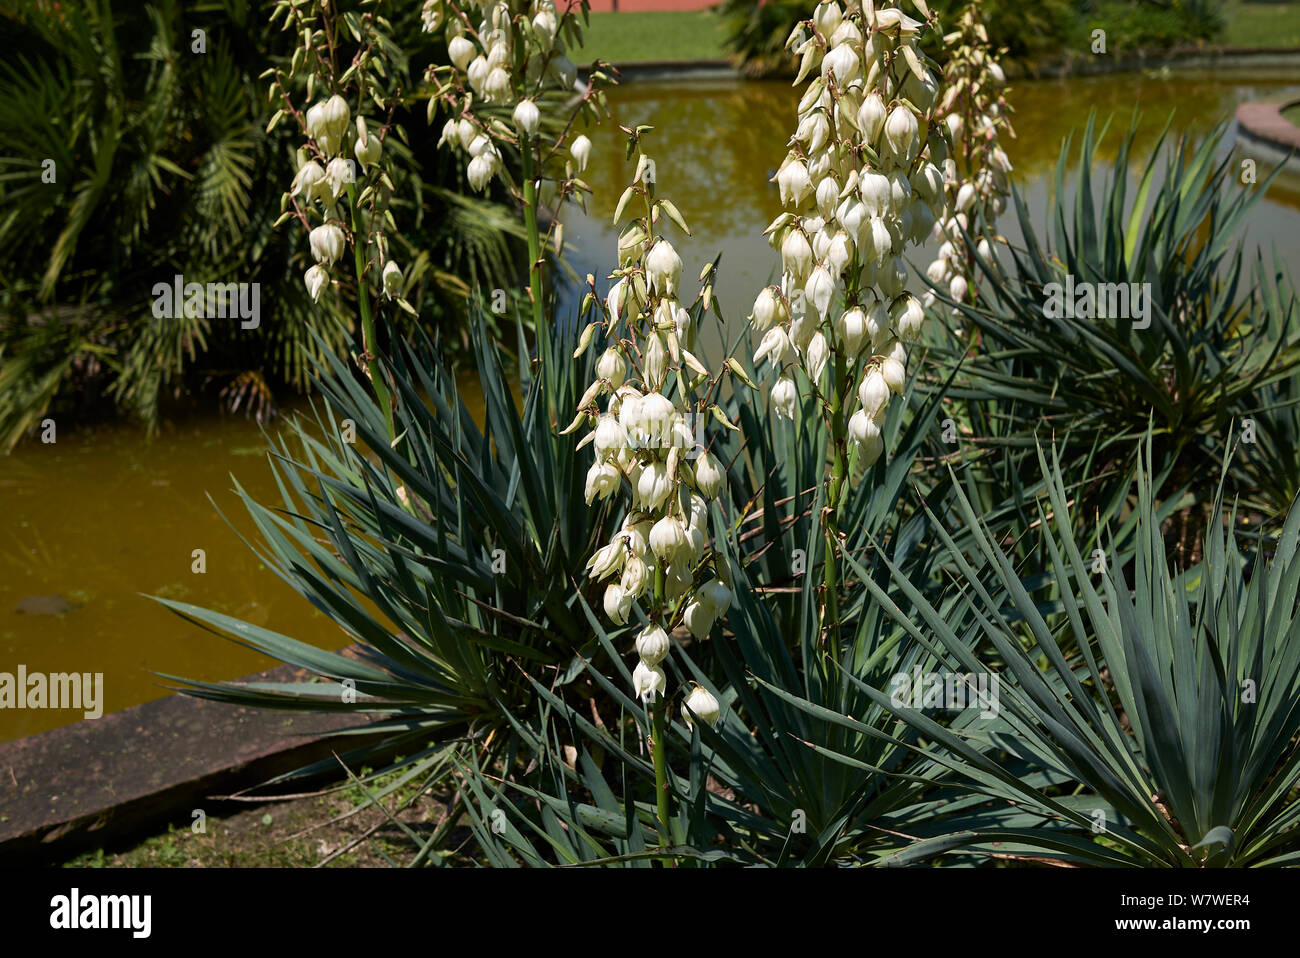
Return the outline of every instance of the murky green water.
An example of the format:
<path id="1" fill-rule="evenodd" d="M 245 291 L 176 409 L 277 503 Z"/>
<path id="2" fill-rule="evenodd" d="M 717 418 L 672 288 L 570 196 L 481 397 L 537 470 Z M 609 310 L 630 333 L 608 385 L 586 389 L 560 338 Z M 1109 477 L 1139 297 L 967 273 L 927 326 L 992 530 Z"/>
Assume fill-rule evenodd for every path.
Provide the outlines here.
<path id="1" fill-rule="evenodd" d="M 653 125 L 644 147 L 656 159 L 658 189 L 680 207 L 695 235 L 676 244 L 684 261 L 683 277 L 693 282 L 703 264 L 722 253 L 721 275 L 716 287 L 729 321 L 747 315 L 756 293 L 775 273 L 777 258 L 760 234 L 781 210 L 776 186 L 768 181 L 785 154 L 784 144 L 793 129 L 799 96 L 787 83 L 724 81 L 632 84 L 610 92 L 613 121 L 591 132 L 594 148 L 586 179 L 596 192 L 587 215 L 571 214 L 568 218 L 569 239 L 579 250 L 578 273 L 593 272 L 602 284 L 613 260 L 616 232 L 611 222 L 613 210 L 634 169 L 625 159 L 626 138 L 616 126 Z M 1135 110 L 1140 120 L 1135 162 L 1145 162 L 1172 110 L 1171 133 L 1205 134 L 1217 124 L 1231 121 L 1240 102 L 1300 95 L 1300 72 L 1223 72 L 1212 75 L 1170 74 L 1165 77 L 1131 74 L 1016 83 L 1010 94 L 1018 137 L 1006 146 L 1037 227 L 1041 228 L 1047 194 L 1063 138 L 1084 126 L 1091 110 L 1113 122 L 1098 159 L 1107 168 Z M 1300 185 L 1295 180 L 1275 186 L 1250 220 L 1250 240 L 1265 245 L 1276 243 L 1286 259 L 1300 263 Z M 1013 241 L 1019 237 L 1005 217 L 1000 225 Z M 917 253 L 914 260 L 923 265 L 931 258 Z"/>
<path id="2" fill-rule="evenodd" d="M 205 633 L 141 596 L 157 594 L 211 607 L 326 648 L 346 645 L 347 636 L 263 568 L 207 500 L 208 493 L 243 534 L 252 530 L 232 489 L 231 472 L 261 503 L 279 502 L 258 428 L 245 420 L 205 418 L 172 425 L 153 441 L 126 425 L 78 429 L 76 422 L 61 422 L 57 444 L 28 443 L 0 461 L 0 670 L 104 672 L 107 712 L 167 694 L 149 670 L 211 680 L 235 677 L 274 664 L 266 658 Z M 690 287 L 701 266 L 721 251 L 723 258 L 717 291 L 727 317 L 741 320 L 776 263 L 760 233 L 780 210 L 775 186 L 767 181 L 784 152 L 798 98 L 786 84 L 727 82 L 628 85 L 611 93 L 614 122 L 591 132 L 595 148 L 587 178 L 597 192 L 588 215 L 569 214 L 568 231 L 579 273 L 607 274 L 614 250 L 613 207 L 631 173 L 616 124 L 653 124 L 647 148 L 657 160 L 660 189 L 680 206 L 695 234 L 679 244 Z M 1300 77 L 1285 74 L 1220 73 L 1213 76 L 1122 76 L 1020 83 L 1012 93 L 1019 138 L 1007 147 L 1023 189 L 1040 224 L 1049 180 L 1062 139 L 1095 108 L 1124 127 L 1135 107 L 1143 120 L 1139 148 L 1148 150 L 1172 109 L 1175 129 L 1200 133 L 1231 118 L 1239 102 L 1300 92 Z M 1276 188 L 1251 218 L 1251 238 L 1265 245 L 1277 243 L 1287 261 L 1300 263 L 1300 190 L 1293 184 Z M 77 712 L 0 710 L 0 742 L 77 720 Z M 207 573 L 191 573 L 193 549 L 206 550 Z M 31 596 L 61 596 L 69 612 L 45 614 L 61 604 L 29 601 Z"/>

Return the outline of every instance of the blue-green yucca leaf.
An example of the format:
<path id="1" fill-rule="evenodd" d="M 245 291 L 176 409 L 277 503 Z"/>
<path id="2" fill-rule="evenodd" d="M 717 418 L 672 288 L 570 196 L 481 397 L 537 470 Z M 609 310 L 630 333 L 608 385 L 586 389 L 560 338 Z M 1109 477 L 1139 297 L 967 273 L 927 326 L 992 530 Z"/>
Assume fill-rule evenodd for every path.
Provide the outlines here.
<path id="1" fill-rule="evenodd" d="M 1299 839 L 1293 789 L 1300 778 L 1298 676 L 1296 588 L 1300 581 L 1295 554 L 1300 531 L 1300 504 L 1293 507 L 1273 553 L 1248 564 L 1219 523 L 1210 527 L 1203 564 L 1183 576 L 1170 574 L 1152 495 L 1148 459 L 1139 465 L 1138 526 L 1131 566 L 1114 553 L 1100 574 L 1086 562 L 1075 541 L 1058 460 L 1039 462 L 1052 479 L 1049 490 L 1054 517 L 1042 521 L 1056 578 L 1069 585 L 1061 627 L 1073 636 L 1087 664 L 1082 685 L 1055 639 L 1056 627 L 1039 618 L 1004 554 L 984 535 L 973 539 L 1034 631 L 1035 648 L 1008 641 L 997 603 L 976 587 L 967 608 L 1003 659 L 1001 709 L 1026 745 L 1015 751 L 1032 765 L 1063 771 L 1096 794 L 1106 817 L 1105 842 L 1020 837 L 1016 841 L 1050 856 L 1069 854 L 1099 863 L 1114 862 L 1110 846 L 1131 864 L 1177 866 L 1280 863 Z M 981 751 L 919 711 L 892 706 L 882 692 L 866 689 L 873 698 L 938 745 L 924 750 L 966 777 L 978 791 L 1039 810 L 1046 817 L 1084 827 L 1086 804 L 1072 810 L 1047 792 L 1009 773 L 995 752 Z M 961 670 L 978 666 L 973 646 L 959 637 L 918 591 L 902 583 L 909 602 Z M 975 828 L 917 850 L 984 847 Z M 910 629 L 910 613 L 887 601 L 889 613 Z M 979 518 L 963 503 L 966 522 L 978 531 Z"/>
<path id="2" fill-rule="evenodd" d="M 1250 214 L 1272 179 L 1248 191 L 1235 182 L 1222 126 L 1200 141 L 1167 145 L 1163 134 L 1139 176 L 1133 209 L 1126 211 L 1133 128 L 1124 136 L 1112 174 L 1100 185 L 1093 176 L 1097 144 L 1104 135 L 1091 117 L 1077 144 L 1078 181 L 1072 200 L 1065 191 L 1066 171 L 1076 147 L 1072 139 L 1063 144 L 1049 207 L 1048 242 L 1041 241 L 1018 189 L 1012 203 L 1024 241 L 1003 256 L 977 260 L 982 296 L 975 304 L 955 304 L 939 289 L 938 298 L 961 313 L 980 340 L 973 356 L 965 356 L 968 342 L 948 350 L 948 364 L 962 369 L 954 394 L 965 402 L 964 419 L 998 428 L 974 433 L 975 444 L 1003 443 L 1031 450 L 1035 442 L 1054 442 L 1067 463 L 1090 455 L 1100 467 L 1092 477 L 1083 503 L 1093 507 L 1132 487 L 1126 449 L 1149 430 L 1155 435 L 1156 473 L 1167 474 L 1174 489 L 1187 488 L 1202 511 L 1214 500 L 1215 479 L 1199 467 L 1202 460 L 1221 461 L 1231 423 L 1259 407 L 1259 392 L 1300 375 L 1300 330 L 1286 320 L 1295 313 L 1295 291 L 1278 280 L 1251 284 L 1242 238 Z M 1050 283 L 1094 288 L 1109 304 L 1108 289 L 1115 291 L 1116 316 L 1075 316 L 1046 309 Z M 1147 328 L 1142 328 L 1128 294 L 1130 284 L 1149 284 Z M 1286 511 L 1291 501 L 1274 498 L 1274 516 Z M 1200 520 L 1188 532 L 1199 539 Z"/>

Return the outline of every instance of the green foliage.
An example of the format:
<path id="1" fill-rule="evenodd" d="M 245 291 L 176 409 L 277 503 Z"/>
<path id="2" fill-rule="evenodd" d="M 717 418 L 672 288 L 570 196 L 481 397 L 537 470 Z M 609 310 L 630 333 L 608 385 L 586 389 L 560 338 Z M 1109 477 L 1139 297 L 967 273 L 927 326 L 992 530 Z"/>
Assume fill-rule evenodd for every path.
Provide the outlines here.
<path id="1" fill-rule="evenodd" d="M 345 711 L 364 719 L 387 714 L 377 728 L 424 743 L 433 735 L 468 736 L 493 756 L 516 747 L 507 731 L 513 715 L 534 702 L 532 673 L 559 673 L 569 682 L 600 647 L 571 592 L 582 573 L 601 516 L 582 502 L 582 473 L 567 437 L 559 437 L 542 403 L 540 380 L 524 377 L 522 410 L 485 324 L 476 309 L 472 348 L 484 402 L 483 425 L 479 427 L 434 344 L 426 339 L 398 353 L 388 366 L 398 441 L 390 445 L 384 412 L 345 362 L 329 355 L 319 378 L 326 405 L 312 420 L 294 419 L 291 440 L 280 440 L 273 463 L 285 501 L 282 508 L 264 507 L 236 486 L 262 537 L 261 560 L 364 648 L 359 660 L 319 650 L 297 640 L 190 605 L 159 599 L 168 607 L 205 627 L 328 679 L 326 684 L 233 686 L 188 681 L 191 692 L 207 698 L 264 707 Z M 544 351 L 552 397 L 572 409 L 590 376 L 590 367 L 565 360 L 573 342 L 559 338 Z M 350 680 L 354 701 L 339 687 Z"/>
<path id="2" fill-rule="evenodd" d="M 1225 17 L 1214 0 L 1044 0 L 1030 4 L 1013 0 L 983 0 L 978 5 L 992 45 L 1009 49 L 1007 60 L 1031 67 L 1073 53 L 1082 53 L 1090 48 L 1092 29 L 1101 28 L 1107 31 L 1108 50 L 1161 49 L 1219 37 L 1225 26 Z M 811 16 L 816 4 L 815 0 L 775 0 L 761 5 L 753 0 L 724 0 L 719 6 L 729 49 L 739 57 L 749 72 L 759 74 L 789 70 L 789 62 L 783 46 L 794 24 Z M 951 27 L 969 0 L 931 0 L 927 4 L 945 28 Z"/>
<path id="3" fill-rule="evenodd" d="M 267 415 L 282 387 L 305 389 L 324 353 L 347 345 L 354 320 L 350 291 L 313 306 L 301 278 L 310 261 L 305 235 L 274 225 L 281 197 L 295 173 L 298 138 L 288 122 L 266 131 L 271 111 L 260 75 L 268 62 L 282 62 L 295 38 L 267 25 L 254 4 L 180 2 L 115 5 L 103 0 L 11 7 L 0 18 L 0 41 L 10 53 L 0 67 L 0 134 L 7 146 L 0 172 L 0 448 L 16 443 L 57 401 L 61 408 L 115 405 L 154 426 L 165 397 L 215 384 L 225 405 Z M 462 196 L 463 173 L 455 161 L 432 162 L 421 171 L 415 153 L 433 155 L 433 142 L 418 104 L 395 120 L 417 132 L 407 147 L 389 136 L 403 241 L 391 237 L 423 293 L 424 319 L 458 327 L 472 285 L 511 287 L 519 271 L 518 222 L 499 201 Z M 262 315 L 258 329 L 243 330 L 237 321 L 196 317 L 158 318 L 152 313 L 153 287 L 180 274 L 186 282 L 259 283 Z M 395 29 L 418 39 L 419 3 L 407 2 L 394 14 Z M 394 66 L 393 83 L 411 84 L 402 71 L 416 71 L 431 52 L 416 46 L 418 61 Z"/>
<path id="4" fill-rule="evenodd" d="M 894 605 L 877 586 L 868 585 L 892 618 L 922 642 L 930 630 L 948 668 L 962 672 L 993 672 L 1001 677 L 1001 723 L 987 731 L 1002 757 L 852 677 L 865 693 L 930 742 L 920 750 L 966 778 L 971 792 L 1039 816 L 1036 828 L 971 828 L 923 841 L 902 856 L 909 862 L 952 851 L 1012 843 L 1035 854 L 1081 864 L 1156 867 L 1293 865 L 1300 845 L 1294 790 L 1300 780 L 1300 628 L 1295 591 L 1300 580 L 1300 504 L 1294 505 L 1277 539 L 1260 539 L 1253 557 L 1240 553 L 1235 537 L 1216 521 L 1207 531 L 1203 562 L 1182 574 L 1169 568 L 1150 482 L 1150 444 L 1139 472 L 1138 535 L 1132 557 L 1108 550 L 1102 572 L 1079 548 L 1071 527 L 1060 458 L 1054 453 L 1050 470 L 1040 452 L 1040 468 L 1050 479 L 1048 503 L 1039 510 L 1039 528 L 1051 555 L 1050 574 L 1063 587 L 1060 612 L 1044 615 L 985 522 L 958 490 L 957 505 L 979 548 L 968 554 L 940 527 L 936 532 L 965 575 L 954 587 L 966 609 L 957 619 L 895 576 L 907 601 Z M 1044 772 L 1064 773 L 1085 790 L 1063 793 L 1029 784 L 1015 759 Z M 978 584 L 990 568 L 1013 609 Z M 1015 622 L 1027 624 L 1033 642 L 1025 643 Z M 846 714 L 840 720 L 853 729 L 861 723 Z"/>
<path id="5" fill-rule="evenodd" d="M 1131 194 L 1128 170 L 1134 131 L 1123 137 L 1110 178 L 1095 184 L 1093 169 L 1100 137 L 1091 118 L 1080 139 L 1072 194 L 1066 184 L 1073 143 L 1063 143 L 1048 211 L 1047 234 L 1040 240 L 1021 194 L 1015 193 L 1016 215 L 1023 242 L 1002 259 L 981 261 L 983 300 L 959 307 L 980 347 L 967 357 L 965 343 L 946 360 L 952 368 L 961 367 L 949 396 L 959 401 L 976 446 L 1032 449 L 1037 441 L 1055 441 L 1066 460 L 1087 460 L 1093 472 L 1084 501 L 1100 504 L 1129 493 L 1128 448 L 1149 429 L 1154 433 L 1155 471 L 1206 508 L 1216 492 L 1213 463 L 1219 461 L 1234 422 L 1256 414 L 1267 389 L 1285 389 L 1300 370 L 1300 330 L 1296 329 L 1297 300 L 1279 265 L 1267 270 L 1261 255 L 1251 264 L 1244 254 L 1242 236 L 1247 219 L 1268 184 L 1252 190 L 1235 183 L 1233 158 L 1222 150 L 1222 127 L 1198 145 L 1183 141 L 1165 153 L 1158 144 Z M 1074 284 L 1151 284 L 1146 329 L 1133 308 L 1110 316 L 1077 316 L 1050 306 L 1056 283 L 1063 297 L 1068 276 Z M 1275 428 L 1277 455 L 1288 454 L 1280 421 Z"/>

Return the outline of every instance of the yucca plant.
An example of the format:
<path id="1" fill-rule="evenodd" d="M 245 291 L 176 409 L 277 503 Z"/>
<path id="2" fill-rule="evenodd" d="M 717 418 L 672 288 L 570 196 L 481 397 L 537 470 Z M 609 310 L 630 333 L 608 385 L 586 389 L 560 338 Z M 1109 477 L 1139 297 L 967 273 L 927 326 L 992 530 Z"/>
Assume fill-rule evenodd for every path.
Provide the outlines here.
<path id="1" fill-rule="evenodd" d="M 934 564 L 938 553 L 926 546 L 934 516 L 902 509 L 911 482 L 928 485 L 927 499 L 943 512 L 949 480 L 931 484 L 917 462 L 939 407 L 933 398 L 909 417 L 898 404 L 883 425 L 893 457 L 877 462 L 843 503 L 850 537 L 844 548 L 854 574 L 844 580 L 842 660 L 828 681 L 818 634 L 820 535 L 813 517 L 822 504 L 819 479 L 826 454 L 824 437 L 759 415 L 739 400 L 732 412 L 741 430 L 715 443 L 714 452 L 728 464 L 735 506 L 716 521 L 715 540 L 726 544 L 737 599 L 723 636 L 701 644 L 681 635 L 669 661 L 674 681 L 698 680 L 725 706 L 715 728 L 672 724 L 670 760 L 676 812 L 669 847 L 660 846 L 650 794 L 654 772 L 632 733 L 638 706 L 604 678 L 611 707 L 597 720 L 537 683 L 539 706 L 513 725 L 532 728 L 533 772 L 507 775 L 467 759 L 461 769 L 472 827 L 485 859 L 494 865 L 613 864 L 644 866 L 665 857 L 690 865 L 756 864 L 777 866 L 876 863 L 900 852 L 916 839 L 971 825 L 1032 824 L 1036 818 L 969 798 L 943 762 L 914 750 L 921 737 L 894 733 L 892 716 L 856 684 L 887 684 L 893 676 L 936 668 L 937 657 L 868 599 L 857 577 L 874 578 L 878 588 L 891 589 L 887 553 L 898 571 L 948 614 L 958 613 L 960 602 Z M 1039 787 L 1059 783 L 1061 776 L 1025 771 Z M 956 716 L 954 729 L 978 724 L 977 712 Z M 593 615 L 592 623 L 613 651 L 616 636 L 606 634 Z M 841 713 L 855 716 L 861 725 L 849 729 L 838 720 Z"/>
<path id="2" fill-rule="evenodd" d="M 390 444 L 386 413 L 344 360 L 331 357 L 318 378 L 325 405 L 313 417 L 294 418 L 289 437 L 279 439 L 272 462 L 284 500 L 280 506 L 262 505 L 235 486 L 262 539 L 257 551 L 267 566 L 339 626 L 363 651 L 352 659 L 196 606 L 160 599 L 163 604 L 204 627 L 324 678 L 328 682 L 288 686 L 180 682 L 193 694 L 219 701 L 264 707 L 350 712 L 361 722 L 386 715 L 366 732 L 387 731 L 422 742 L 465 736 L 492 752 L 508 740 L 509 717 L 534 699 L 528 674 L 558 673 L 568 681 L 598 648 L 585 616 L 573 600 L 573 584 L 581 574 L 600 514 L 583 504 L 581 474 L 569 447 L 544 414 L 539 383 L 524 368 L 509 376 L 481 317 L 473 328 L 474 360 L 484 405 L 480 426 L 433 342 L 425 338 L 385 364 L 398 399 L 393 422 L 399 441 Z M 557 371 L 552 389 L 575 402 L 590 372 L 586 365 L 558 360 L 574 343 L 561 335 L 544 345 Z M 522 409 L 515 400 L 516 383 L 522 383 Z"/>
<path id="3" fill-rule="evenodd" d="M 1269 181 L 1252 190 L 1235 182 L 1235 161 L 1224 151 L 1222 126 L 1197 145 L 1185 140 L 1165 151 L 1163 133 L 1131 194 L 1129 172 L 1135 128 L 1123 137 L 1111 175 L 1102 185 L 1095 182 L 1096 147 L 1105 133 L 1091 117 L 1078 142 L 1074 197 L 1065 190 L 1073 143 L 1063 143 L 1048 209 L 1048 238 L 1040 240 L 1020 191 L 1013 194 L 1023 242 L 1001 259 L 978 259 L 986 294 L 978 304 L 955 304 L 969 325 L 960 347 L 949 352 L 949 369 L 962 365 L 956 383 L 947 390 L 972 444 L 1033 448 L 1037 441 L 1055 441 L 1065 462 L 1088 460 L 1095 481 L 1081 501 L 1092 508 L 1127 493 L 1132 481 L 1128 448 L 1150 428 L 1157 472 L 1168 475 L 1171 489 L 1187 489 L 1201 515 L 1214 496 L 1213 471 L 1204 469 L 1205 460 L 1218 461 L 1230 424 L 1257 406 L 1261 392 L 1300 370 L 1300 330 L 1295 327 L 1296 298 L 1281 276 L 1244 256 L 1244 226 Z M 1110 315 L 1084 315 L 1090 293 Z"/>
<path id="4" fill-rule="evenodd" d="M 1078 864 L 1159 867 L 1285 865 L 1300 855 L 1300 806 L 1294 801 L 1300 770 L 1300 623 L 1295 599 L 1300 578 L 1300 503 L 1293 506 L 1277 539 L 1261 539 L 1253 556 L 1240 552 L 1234 535 L 1216 521 L 1207 529 L 1203 562 L 1183 574 L 1171 569 L 1164 555 L 1160 515 L 1150 484 L 1151 440 L 1138 479 L 1138 531 L 1132 556 L 1085 556 L 1074 538 L 1058 455 L 1038 458 L 1051 483 L 1037 523 L 1052 559 L 1049 574 L 1062 586 L 1058 611 L 1044 612 L 967 498 L 958 491 L 956 504 L 979 547 L 967 554 L 940 525 L 934 527 L 962 577 L 950 587 L 960 595 L 964 613 L 957 619 L 936 606 L 894 569 L 897 599 L 868 579 L 867 588 L 895 621 L 959 672 L 995 672 L 1001 676 L 1000 719 L 972 736 L 914 708 L 900 707 L 887 694 L 850 675 L 849 680 L 927 744 L 913 747 L 965 778 L 969 792 L 996 806 L 1011 805 L 1038 818 L 1032 827 L 974 827 L 931 838 L 899 853 L 895 863 L 918 861 L 958 849 L 1031 855 Z M 1022 765 L 1075 783 L 1065 789 L 1036 787 L 1018 768 Z M 989 569 L 1011 609 L 981 583 Z M 861 721 L 844 714 L 839 722 L 862 731 Z M 1026 625 L 1032 640 L 1021 641 L 1015 622 Z"/>

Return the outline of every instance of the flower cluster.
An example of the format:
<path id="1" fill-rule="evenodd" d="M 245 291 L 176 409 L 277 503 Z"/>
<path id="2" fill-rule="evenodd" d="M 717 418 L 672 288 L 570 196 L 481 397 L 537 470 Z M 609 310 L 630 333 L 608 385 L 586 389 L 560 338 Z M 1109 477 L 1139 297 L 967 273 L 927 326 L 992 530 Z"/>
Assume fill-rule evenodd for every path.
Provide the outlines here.
<path id="1" fill-rule="evenodd" d="M 662 215 L 689 232 L 677 208 L 668 200 L 655 197 L 652 160 L 641 152 L 634 179 L 619 202 L 615 222 L 623 222 L 627 208 L 639 197 L 644 215 L 627 218 L 618 243 L 618 267 L 610 276 L 612 283 L 602 302 L 591 278 L 584 309 L 599 308 L 603 317 L 586 326 L 577 354 L 582 354 L 602 328 L 606 346 L 596 362 L 596 378 L 580 399 L 576 416 L 566 433 L 591 425 L 578 447 L 590 445 L 595 453 L 584 487 L 587 502 L 623 497 L 627 514 L 612 539 L 593 554 L 586 566 L 593 581 L 608 581 L 603 594 L 604 613 L 614 624 L 627 624 L 636 601 L 646 610 L 648 622 L 635 639 L 634 693 L 648 702 L 666 694 L 667 680 L 662 664 L 670 649 L 670 634 L 680 624 L 698 639 L 705 638 L 733 601 L 725 562 L 713 551 L 709 531 L 709 502 L 720 494 L 727 478 L 721 462 L 705 448 L 703 423 L 710 417 L 734 429 L 710 398 L 720 382 L 692 352 L 698 320 L 712 305 L 712 266 L 701 272 L 702 290 L 689 308 L 682 304 L 682 261 L 672 244 L 655 230 Z M 717 706 L 708 692 L 698 688 L 687 698 L 693 712 L 705 721 L 716 721 Z M 632 133 L 633 149 L 639 145 L 639 132 Z"/>
<path id="2" fill-rule="evenodd" d="M 1012 167 L 1001 145 L 1002 137 L 1014 137 L 1006 95 L 1005 76 L 989 46 L 988 35 L 978 15 L 977 3 L 969 4 L 960 18 L 958 28 L 944 38 L 951 52 L 945 71 L 945 90 L 936 113 L 949 129 L 954 155 L 944 163 L 945 187 L 950 214 L 935 224 L 934 237 L 942 242 L 938 255 L 927 269 L 927 277 L 956 303 L 972 302 L 976 294 L 974 270 L 976 255 L 985 262 L 993 257 L 989 239 L 982 237 L 972 251 L 966 236 L 979 235 L 1005 211 L 1010 190 L 1009 177 Z M 924 294 L 927 307 L 935 301 L 934 292 Z"/>
<path id="3" fill-rule="evenodd" d="M 559 13 L 553 0 L 467 0 L 459 6 L 452 0 L 427 0 L 422 11 L 425 32 L 440 32 L 446 40 L 451 67 L 432 67 L 429 76 L 440 83 L 437 97 L 429 101 L 431 111 L 440 98 L 452 115 L 444 124 L 439 144 L 462 150 L 469 158 L 465 174 L 472 189 L 480 192 L 505 171 L 502 147 L 526 149 L 528 140 L 538 137 L 542 122 L 541 98 L 548 90 L 570 94 L 577 85 L 577 69 L 566 53 L 566 37 L 574 37 L 573 12 Z M 568 170 L 579 173 L 585 168 L 591 147 L 590 139 L 580 133 L 567 143 Z M 513 129 L 477 104 L 510 109 Z M 584 91 L 582 105 L 600 97 L 595 83 Z M 592 79 L 605 80 L 604 73 Z"/>
<path id="4" fill-rule="evenodd" d="M 795 26 L 787 45 L 801 59 L 796 85 L 811 75 L 800 103 L 797 129 L 775 178 L 785 210 L 766 230 L 783 263 L 781 285 L 761 291 L 749 320 L 762 337 L 753 360 L 771 362 L 780 372 L 769 394 L 776 414 L 794 420 L 800 395 L 792 370 L 800 368 L 831 419 L 848 413 L 847 393 L 852 386 L 859 404 L 846 423 L 850 457 L 859 470 L 873 463 L 884 449 L 880 426 L 892 395 L 904 391 L 907 344 L 919 337 L 925 316 L 921 302 L 905 290 L 908 274 L 902 255 L 908 245 L 922 242 L 946 210 L 942 174 L 937 164 L 947 158 L 947 145 L 941 129 L 932 129 L 931 115 L 940 87 L 919 44 L 927 23 L 910 18 L 896 8 L 848 1 L 819 3 L 811 20 Z M 840 436 L 843 423 L 830 422 L 833 435 Z M 829 364 L 833 382 L 822 385 Z"/>
<path id="5" fill-rule="evenodd" d="M 350 243 L 360 241 L 366 249 L 370 274 L 376 277 L 379 292 L 414 312 L 401 296 L 404 285 L 403 271 L 389 255 L 384 223 L 391 184 L 383 171 L 384 140 L 391 128 L 392 106 L 387 89 L 389 69 L 374 55 L 357 54 L 348 70 L 336 77 L 330 33 L 323 25 L 327 19 L 322 3 L 279 3 L 287 28 L 297 28 L 303 40 L 289 70 L 272 70 L 263 76 L 272 76 L 271 95 L 283 103 L 271 123 L 272 127 L 285 117 L 294 117 L 307 142 L 299 152 L 299 167 L 285 196 L 283 221 L 294 216 L 309 230 L 309 249 L 315 263 L 304 272 L 304 283 L 313 301 L 318 301 L 332 280 L 332 271 L 346 253 Z M 370 12 L 358 19 L 358 29 L 373 48 L 383 47 L 376 39 L 380 21 Z M 386 122 L 377 125 L 358 113 L 354 118 L 348 97 L 359 103 L 369 102 L 386 114 Z M 304 110 L 296 108 L 290 89 L 301 72 L 306 72 L 307 98 L 316 100 Z M 313 97 L 313 89 L 322 84 L 332 91 Z"/>

